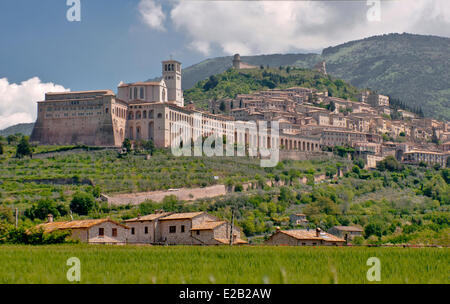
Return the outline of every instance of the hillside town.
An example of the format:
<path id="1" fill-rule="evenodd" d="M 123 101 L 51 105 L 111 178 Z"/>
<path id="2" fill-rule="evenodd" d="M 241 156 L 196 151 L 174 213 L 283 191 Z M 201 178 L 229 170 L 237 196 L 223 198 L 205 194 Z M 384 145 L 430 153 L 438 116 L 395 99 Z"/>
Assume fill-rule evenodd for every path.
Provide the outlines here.
<path id="1" fill-rule="evenodd" d="M 210 101 L 210 108 L 213 113 L 219 113 L 229 115 L 236 120 L 249 121 L 278 121 L 280 126 L 281 149 L 299 151 L 308 153 L 319 150 L 326 151 L 337 146 L 352 147 L 365 160 L 368 169 L 375 167 L 377 162 L 388 156 L 393 156 L 406 163 L 417 164 L 421 162 L 429 164 L 438 164 L 442 167 L 447 167 L 450 154 L 450 123 L 429 118 L 423 118 L 412 112 L 400 109 L 391 109 L 390 104 L 390 98 L 372 91 L 364 90 L 358 94 L 356 101 L 329 96 L 327 91 L 321 92 L 313 88 L 293 87 L 286 89 L 276 89 L 261 91 L 249 94 L 240 94 L 233 98 L 222 99 Z M 233 63 L 235 68 L 246 69 L 254 67 L 237 63 L 240 57 L 236 55 Z M 326 74 L 325 62 L 321 62 L 315 68 L 320 72 Z M 398 119 L 391 119 L 393 111 L 397 112 Z"/>
<path id="2" fill-rule="evenodd" d="M 135 140 L 152 140 L 157 148 L 169 148 L 177 135 L 173 131 L 173 126 L 181 122 L 189 125 L 193 140 L 213 134 L 221 136 L 230 134 L 235 141 L 247 144 L 255 140 L 272 149 L 276 147 L 290 153 L 289 157 L 295 158 L 302 154 L 332 152 L 337 146 L 352 148 L 366 164 L 366 168 L 372 168 L 387 156 L 394 156 L 400 161 L 414 164 L 425 163 L 447 167 L 450 149 L 450 123 L 428 118 L 422 118 L 410 111 L 390 108 L 390 97 L 365 89 L 357 95 L 358 101 L 329 96 L 327 91 L 319 91 L 313 88 L 297 87 L 267 90 L 246 94 L 239 94 L 235 97 L 210 101 L 209 111 L 198 110 L 193 103 L 185 104 L 181 87 L 182 75 L 181 63 L 173 59 L 162 63 L 162 77 L 157 82 L 120 83 L 117 95 L 111 90 L 77 92 L 47 93 L 44 101 L 38 102 L 38 117 L 30 140 L 40 144 L 76 144 L 121 147 L 125 139 Z M 279 122 L 280 132 L 279 136 L 256 139 L 248 135 L 236 134 L 233 127 L 239 121 L 246 122 Z M 233 62 L 234 69 L 253 69 L 257 67 L 242 62 L 239 55 L 235 55 Z M 326 75 L 325 61 L 316 66 L 317 71 Z"/>

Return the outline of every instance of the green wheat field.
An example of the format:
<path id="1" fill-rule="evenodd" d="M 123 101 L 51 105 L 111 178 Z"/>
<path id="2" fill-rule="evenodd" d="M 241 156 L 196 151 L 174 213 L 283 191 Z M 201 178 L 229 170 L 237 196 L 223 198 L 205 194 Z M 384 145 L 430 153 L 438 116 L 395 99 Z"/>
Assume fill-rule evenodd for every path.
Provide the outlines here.
<path id="1" fill-rule="evenodd" d="M 56 245 L 54 246 L 0 246 L 0 283 L 7 284 L 25 283 L 23 284 L 48 283 L 69 284 L 66 274 L 71 267 L 66 265 L 68 258 L 77 257 L 81 263 L 81 284 L 117 283 L 122 284 L 138 283 L 161 284 L 198 283 L 202 284 L 253 283 L 295 284 L 314 283 L 364 284 L 369 283 L 366 276 L 370 266 L 365 265 L 369 257 L 378 257 L 381 262 L 381 283 L 450 283 L 450 250 L 446 248 L 378 248 L 356 247 L 352 248 L 300 247 L 182 247 L 106 246 L 72 245 Z"/>

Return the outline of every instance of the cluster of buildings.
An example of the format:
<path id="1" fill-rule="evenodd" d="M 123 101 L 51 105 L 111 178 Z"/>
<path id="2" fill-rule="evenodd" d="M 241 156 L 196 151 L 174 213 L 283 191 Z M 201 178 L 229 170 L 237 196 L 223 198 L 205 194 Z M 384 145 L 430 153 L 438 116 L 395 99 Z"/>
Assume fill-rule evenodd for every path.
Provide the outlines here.
<path id="1" fill-rule="evenodd" d="M 217 218 L 204 212 L 178 213 L 160 211 L 152 214 L 127 220 L 121 223 L 108 219 L 79 220 L 62 222 L 53 222 L 53 215 L 49 215 L 48 222 L 37 226 L 38 229 L 42 229 L 47 232 L 70 230 L 72 238 L 85 243 L 94 244 L 142 244 L 165 245 L 205 245 L 246 244 L 247 242 L 241 239 L 241 233 L 239 228 Z"/>
<path id="2" fill-rule="evenodd" d="M 164 245 L 198 245 L 202 246 L 215 245 L 242 245 L 249 244 L 242 237 L 240 229 L 234 225 L 220 219 L 205 212 L 176 213 L 172 212 L 157 211 L 156 213 L 125 220 L 121 223 L 108 219 L 99 219 L 77 220 L 61 222 L 53 222 L 53 216 L 49 214 L 47 223 L 41 224 L 36 227 L 47 233 L 58 231 L 70 231 L 72 239 L 89 244 L 121 244 Z M 285 230 L 279 229 L 265 241 L 265 245 L 315 246 L 341 246 L 347 243 L 356 236 L 361 236 L 363 230 L 357 227 L 345 226 L 335 226 L 326 233 L 319 229 Z"/>
<path id="3" fill-rule="evenodd" d="M 411 163 L 420 163 L 439 164 L 443 167 L 447 167 L 450 154 L 450 123 L 427 118 L 420 118 L 413 113 L 403 110 L 396 110 L 400 119 L 391 119 L 392 111 L 389 97 L 366 90 L 360 93 L 355 101 L 329 96 L 327 91 L 321 92 L 313 88 L 294 87 L 286 89 L 275 89 L 246 94 L 240 94 L 233 98 L 228 98 L 210 101 L 210 108 L 212 112 L 228 115 L 239 121 L 278 121 L 280 126 L 280 149 L 306 152 L 319 151 L 338 146 L 352 147 L 366 162 L 368 168 L 375 166 L 377 162 L 388 156 L 394 156 L 400 161 Z M 322 63 L 316 68 L 326 74 L 325 65 Z"/>
<path id="4" fill-rule="evenodd" d="M 368 167 L 376 166 L 376 162 L 390 155 L 409 163 L 427 162 L 433 164 L 438 163 L 443 167 L 447 166 L 450 148 L 450 123 L 427 118 L 422 119 L 407 111 L 399 110 L 402 119 L 392 120 L 390 116 L 389 97 L 367 91 L 360 92 L 358 102 L 329 96 L 327 91 L 321 92 L 315 89 L 298 87 L 262 91 L 249 94 L 241 94 L 233 98 L 210 101 L 210 112 L 200 111 L 192 104 L 185 105 L 181 84 L 181 63 L 173 59 L 162 62 L 162 76 L 160 80 L 151 82 L 122 83 L 118 86 L 117 94 L 109 90 L 77 92 L 47 93 L 44 101 L 38 102 L 38 117 L 30 140 L 44 144 L 78 144 L 120 147 L 126 138 L 133 140 L 152 140 L 156 147 L 169 148 L 177 134 L 172 133 L 173 125 L 181 123 L 187 124 L 194 139 L 215 134 L 232 134 L 232 139 L 247 144 L 253 139 L 248 136 L 238 136 L 234 128 L 236 122 L 278 121 L 281 133 L 272 139 L 269 131 L 265 137 L 257 139 L 272 148 L 309 153 L 322 151 L 337 146 L 353 147 L 366 161 Z M 234 55 L 233 66 L 237 69 L 248 69 L 257 67 L 242 62 L 239 55 Z M 326 74 L 325 63 L 321 62 L 316 68 Z"/>

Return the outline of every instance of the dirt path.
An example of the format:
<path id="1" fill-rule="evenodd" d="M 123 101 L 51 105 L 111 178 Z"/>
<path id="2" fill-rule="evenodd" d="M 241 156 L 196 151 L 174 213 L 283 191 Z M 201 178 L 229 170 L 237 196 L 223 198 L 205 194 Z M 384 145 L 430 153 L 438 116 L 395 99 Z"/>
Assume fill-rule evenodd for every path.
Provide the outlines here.
<path id="1" fill-rule="evenodd" d="M 121 194 L 113 195 L 104 195 L 110 204 L 117 205 L 122 205 L 131 204 L 136 205 L 141 203 L 147 200 L 151 200 L 157 202 L 161 202 L 165 197 L 170 195 L 174 195 L 180 200 L 188 201 L 192 201 L 203 198 L 209 198 L 224 195 L 227 193 L 225 185 L 216 185 L 212 186 L 203 188 L 181 189 L 175 189 L 167 191 L 158 191 L 138 193 Z"/>

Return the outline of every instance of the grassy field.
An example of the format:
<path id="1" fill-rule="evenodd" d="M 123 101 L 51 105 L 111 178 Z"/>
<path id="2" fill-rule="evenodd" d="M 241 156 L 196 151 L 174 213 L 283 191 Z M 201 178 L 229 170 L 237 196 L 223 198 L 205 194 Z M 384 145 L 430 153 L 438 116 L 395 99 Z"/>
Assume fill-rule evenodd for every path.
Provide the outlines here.
<path id="1" fill-rule="evenodd" d="M 105 246 L 97 247 L 85 245 L 66 245 L 62 246 L 27 247 L 23 246 L 0 246 L 0 283 L 67 283 L 66 274 L 70 267 L 65 264 L 70 257 L 78 257 L 81 262 L 81 283 L 218 283 L 363 283 L 367 283 L 366 274 L 370 267 L 365 264 L 369 257 L 378 257 L 381 262 L 381 283 L 450 283 L 450 250 L 446 248 L 378 248 L 273 247 L 141 247 L 128 246 L 114 247 Z"/>

